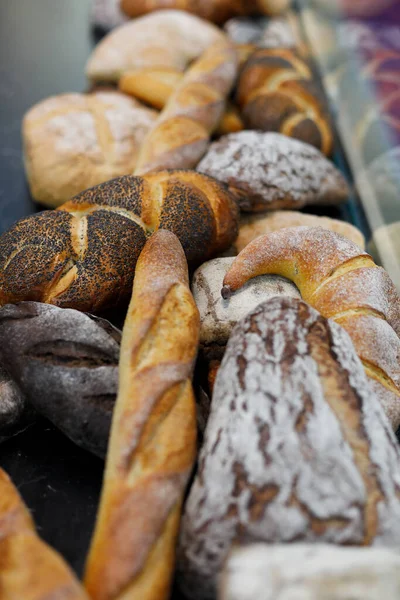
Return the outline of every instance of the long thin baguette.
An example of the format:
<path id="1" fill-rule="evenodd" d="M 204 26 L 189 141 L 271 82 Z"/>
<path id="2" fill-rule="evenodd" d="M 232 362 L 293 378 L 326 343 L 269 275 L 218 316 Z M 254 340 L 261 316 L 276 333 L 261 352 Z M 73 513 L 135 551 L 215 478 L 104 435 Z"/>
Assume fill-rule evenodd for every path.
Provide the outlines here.
<path id="1" fill-rule="evenodd" d="M 199 314 L 189 288 L 187 266 L 183 250 L 175 235 L 165 230 L 159 230 L 147 242 L 137 263 L 132 298 L 123 331 L 121 348 L 118 397 L 114 413 L 101 501 L 94 535 L 87 563 L 85 583 L 92 600 L 161 600 L 168 597 L 175 558 L 175 544 L 179 523 L 183 493 L 195 459 L 196 447 L 196 413 L 191 378 L 199 338 Z"/>
<path id="2" fill-rule="evenodd" d="M 0 600 L 90 600 L 71 570 L 57 553 L 38 537 L 36 533 L 33 520 L 19 493 L 6 473 L 0 467 Z"/>

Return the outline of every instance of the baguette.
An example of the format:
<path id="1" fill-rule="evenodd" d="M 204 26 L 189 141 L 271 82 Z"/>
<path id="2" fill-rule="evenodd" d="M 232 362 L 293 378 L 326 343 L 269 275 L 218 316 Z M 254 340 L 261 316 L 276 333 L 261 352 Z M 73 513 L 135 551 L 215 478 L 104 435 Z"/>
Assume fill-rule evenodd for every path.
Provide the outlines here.
<path id="1" fill-rule="evenodd" d="M 59 555 L 38 537 L 30 514 L 17 490 L 6 473 L 0 468 L 0 594 L 1 600 L 56 600 L 60 599 L 77 600 L 90 600 L 70 569 Z"/>
<path id="2" fill-rule="evenodd" d="M 146 137 L 141 148 L 135 170 L 136 176 L 150 171 L 166 169 L 190 169 L 195 167 L 207 149 L 212 132 L 216 129 L 224 113 L 226 100 L 234 82 L 237 71 L 237 54 L 233 44 L 228 41 L 223 41 L 212 46 L 189 68 L 179 86 L 170 98 L 155 124 Z"/>
<path id="3" fill-rule="evenodd" d="M 263 274 L 277 274 L 288 278 L 296 284 L 304 300 L 309 303 L 323 315 L 334 320 L 344 328 L 350 335 L 375 392 L 381 401 L 395 430 L 400 424 L 400 296 L 386 271 L 375 264 L 370 256 L 349 240 L 338 234 L 318 227 L 297 227 L 282 229 L 258 238 L 251 243 L 238 255 L 224 279 L 222 294 L 226 298 L 253 277 Z"/>
<path id="4" fill-rule="evenodd" d="M 187 265 L 181 245 L 172 233 L 161 229 L 148 240 L 137 264 L 132 298 L 122 334 L 118 397 L 114 413 L 99 513 L 86 567 L 85 584 L 92 600 L 120 600 L 124 599 L 161 600 L 168 597 L 173 573 L 174 551 L 184 490 L 194 462 L 196 453 L 196 412 L 191 380 L 199 336 L 199 315 L 188 285 Z"/>

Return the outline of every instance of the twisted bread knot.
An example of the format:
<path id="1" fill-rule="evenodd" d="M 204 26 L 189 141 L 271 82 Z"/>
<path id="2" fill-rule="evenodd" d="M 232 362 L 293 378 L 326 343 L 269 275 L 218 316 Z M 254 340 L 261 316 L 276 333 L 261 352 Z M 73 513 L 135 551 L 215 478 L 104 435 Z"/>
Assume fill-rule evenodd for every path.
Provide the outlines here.
<path id="1" fill-rule="evenodd" d="M 131 292 L 136 262 L 149 234 L 160 228 L 168 229 L 176 234 L 181 242 L 189 261 L 198 262 L 230 246 L 237 234 L 238 212 L 236 204 L 224 185 L 209 177 L 194 172 L 176 171 L 166 171 L 142 177 L 124 176 L 99 185 L 83 192 L 57 210 L 44 212 L 22 219 L 0 237 L 0 305 L 25 300 L 34 300 L 85 311 L 97 311 L 106 307 L 116 305 Z"/>
<path id="2" fill-rule="evenodd" d="M 223 297 L 227 297 L 253 277 L 263 274 L 274 274 L 286 277 L 296 284 L 304 300 L 320 312 L 323 316 L 334 320 L 348 332 L 366 372 L 374 392 L 380 400 L 395 430 L 400 426 L 400 297 L 391 279 L 384 269 L 377 266 L 369 255 L 364 252 L 354 243 L 340 235 L 319 227 L 295 227 L 283 229 L 260 237 L 253 241 L 238 255 L 224 279 Z"/>
<path id="3" fill-rule="evenodd" d="M 324 154 L 329 155 L 332 149 L 333 139 L 328 113 L 322 91 L 312 80 L 313 75 L 309 67 L 295 50 L 271 48 L 258 50 L 252 54 L 244 66 L 239 79 L 237 98 L 239 104 L 242 109 L 245 122 L 249 128 L 278 132 L 311 144 L 321 150 Z"/>

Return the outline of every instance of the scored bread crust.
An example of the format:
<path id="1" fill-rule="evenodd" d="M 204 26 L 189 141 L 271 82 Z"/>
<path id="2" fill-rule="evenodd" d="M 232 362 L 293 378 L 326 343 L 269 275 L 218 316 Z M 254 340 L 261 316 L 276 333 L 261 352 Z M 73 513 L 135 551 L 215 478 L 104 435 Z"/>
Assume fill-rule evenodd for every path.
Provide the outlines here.
<path id="1" fill-rule="evenodd" d="M 237 73 L 238 57 L 233 44 L 228 39 L 215 44 L 206 50 L 194 64 L 187 71 L 178 87 L 169 99 L 153 127 L 145 138 L 141 148 L 135 170 L 135 174 L 140 175 L 153 170 L 161 170 L 167 168 L 177 168 L 190 169 L 196 166 L 208 147 L 211 135 L 221 121 L 226 105 L 226 99 L 233 85 Z"/>
<path id="2" fill-rule="evenodd" d="M 151 174 L 142 177 L 124 176 L 85 191 L 57 210 L 40 213 L 20 220 L 0 237 L 0 305 L 25 300 L 45 302 L 62 307 L 94 312 L 106 307 L 116 305 L 130 296 L 136 262 L 148 236 L 160 227 L 173 231 L 179 237 L 189 261 L 197 263 L 229 247 L 237 235 L 238 209 L 233 198 L 224 185 L 211 178 L 195 172 L 174 171 Z"/>
<path id="3" fill-rule="evenodd" d="M 302 301 L 292 298 L 275 297 L 254 309 L 234 329 L 216 379 L 210 414 L 198 463 L 199 467 L 187 500 L 180 534 L 178 579 L 187 599 L 212 600 L 215 596 L 216 578 L 232 545 L 260 541 L 271 544 L 300 542 L 345 545 L 397 547 L 400 533 L 400 455 L 397 441 L 379 403 L 373 394 L 349 336 L 342 328 Z"/>
<path id="4" fill-rule="evenodd" d="M 316 147 L 326 155 L 330 155 L 333 144 L 333 137 L 327 105 L 322 91 L 313 79 L 312 71 L 296 50 L 288 48 L 263 48 L 255 51 L 249 58 L 242 70 L 238 81 L 237 98 L 246 126 L 251 129 L 280 132 L 285 135 L 299 139 Z"/>
<path id="5" fill-rule="evenodd" d="M 48 98 L 35 105 L 26 114 L 23 121 L 24 162 L 31 193 L 35 201 L 52 208 L 57 207 L 85 189 L 122 175 L 132 172 L 135 167 L 142 142 L 157 118 L 157 113 L 129 97 L 116 91 L 104 91 L 88 94 L 64 94 Z"/>
<path id="6" fill-rule="evenodd" d="M 53 598 L 68 598 L 68 600 L 89 600 L 72 571 L 58 554 L 37 536 L 32 518 L 19 493 L 6 473 L 0 467 L 0 595 L 3 600 L 15 599 L 32 600 L 49 600 Z"/>
<path id="7" fill-rule="evenodd" d="M 354 242 L 363 250 L 365 249 L 365 240 L 363 234 L 354 226 L 349 223 L 332 218 L 303 213 L 296 211 L 275 211 L 264 214 L 258 214 L 242 215 L 240 223 L 239 232 L 238 236 L 234 244 L 235 250 L 239 253 L 251 242 L 256 238 L 271 232 L 290 227 L 304 226 L 321 227 L 328 229 L 340 234 Z"/>
<path id="8" fill-rule="evenodd" d="M 373 380 L 374 388 L 383 404 L 395 430 L 400 424 L 400 297 L 391 279 L 384 269 L 376 265 L 368 254 L 364 252 L 354 243 L 338 234 L 319 227 L 303 227 L 285 228 L 260 237 L 249 244 L 236 258 L 224 279 L 223 295 L 227 297 L 253 277 L 263 274 L 273 274 L 285 276 L 296 284 L 303 298 L 324 316 L 333 319 L 345 328 L 350 335 L 368 376 Z M 378 343 L 376 335 L 382 336 Z"/>
<path id="9" fill-rule="evenodd" d="M 168 597 L 173 573 L 175 545 L 184 490 L 196 456 L 196 414 L 191 379 L 198 346 L 199 328 L 198 311 L 190 291 L 186 260 L 179 240 L 170 232 L 160 229 L 148 241 L 137 264 L 132 298 L 123 329 L 119 371 L 119 390 L 114 413 L 101 501 L 94 535 L 86 567 L 85 584 L 92 600 L 115 600 L 121 598 L 162 599 Z"/>

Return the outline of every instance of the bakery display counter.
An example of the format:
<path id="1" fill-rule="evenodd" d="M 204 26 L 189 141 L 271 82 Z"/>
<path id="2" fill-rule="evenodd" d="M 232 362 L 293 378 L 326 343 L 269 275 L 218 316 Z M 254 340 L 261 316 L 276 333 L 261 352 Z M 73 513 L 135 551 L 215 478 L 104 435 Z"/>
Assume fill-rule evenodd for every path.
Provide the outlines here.
<path id="1" fill-rule="evenodd" d="M 399 163 L 400 149 L 400 6 L 398 2 L 378 3 L 379 7 L 367 7 L 368 3 L 360 3 L 357 11 L 357 3 L 347 3 L 334 13 L 326 7 L 328 3 L 304 0 L 300 2 L 300 19 L 313 56 L 329 96 L 339 136 L 344 148 L 371 232 L 367 248 L 388 271 L 398 287 L 400 287 L 400 175 Z"/>

